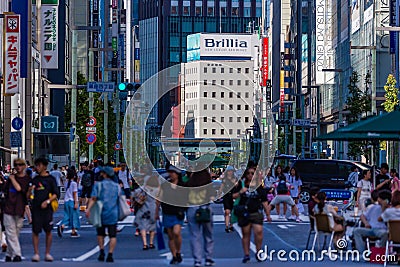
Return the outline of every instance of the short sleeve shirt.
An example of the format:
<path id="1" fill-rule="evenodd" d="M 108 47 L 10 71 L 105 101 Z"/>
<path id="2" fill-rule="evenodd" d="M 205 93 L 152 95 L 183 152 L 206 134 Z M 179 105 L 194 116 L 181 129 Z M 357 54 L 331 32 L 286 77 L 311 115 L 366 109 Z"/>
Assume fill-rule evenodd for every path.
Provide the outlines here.
<path id="1" fill-rule="evenodd" d="M 43 202 L 49 199 L 49 195 L 52 194 L 52 195 L 56 194 L 58 196 L 59 193 L 55 178 L 53 176 L 49 175 L 47 176 L 37 176 L 30 182 L 35 186 L 34 193 L 34 197 L 32 201 L 32 209 L 33 211 L 38 210 L 42 210 L 41 206 Z M 49 204 L 46 210 L 53 212 L 52 211 L 51 207 Z"/>
<path id="2" fill-rule="evenodd" d="M 391 220 L 400 220 L 400 208 L 395 208 L 391 207 L 393 208 L 388 208 L 383 212 L 381 216 L 384 222 L 387 222 Z"/>
<path id="3" fill-rule="evenodd" d="M 102 219 L 102 225 L 116 225 L 118 222 L 118 214 L 119 210 L 118 205 L 118 200 L 120 193 L 120 188 L 118 184 L 113 181 L 109 179 L 105 179 L 104 181 L 98 182 L 94 188 L 93 187 L 92 197 L 96 197 L 99 200 L 103 202 Z M 100 195 L 99 193 L 100 190 Z"/>

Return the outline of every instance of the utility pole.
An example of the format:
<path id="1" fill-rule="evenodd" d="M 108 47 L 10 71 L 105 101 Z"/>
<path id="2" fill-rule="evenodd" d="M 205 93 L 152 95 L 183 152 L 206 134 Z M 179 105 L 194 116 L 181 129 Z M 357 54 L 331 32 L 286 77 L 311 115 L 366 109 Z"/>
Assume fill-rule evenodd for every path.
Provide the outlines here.
<path id="1" fill-rule="evenodd" d="M 103 101 L 104 123 L 104 155 L 103 162 L 106 163 L 108 162 L 108 94 L 110 93 L 103 93 L 104 100 Z M 108 38 L 109 12 L 110 2 L 109 0 L 105 0 L 103 10 L 104 8 L 104 18 L 106 18 L 106 20 L 103 26 L 103 27 L 107 27 L 105 31 L 104 32 L 104 45 L 107 52 L 108 46 Z M 103 56 L 103 66 L 107 66 L 108 64 L 108 58 L 107 56 Z M 103 82 L 105 82 L 107 77 L 104 72 L 102 76 Z"/>
<path id="2" fill-rule="evenodd" d="M 31 28 L 32 22 L 32 1 L 28 1 L 28 38 L 27 55 L 28 53 L 27 60 L 27 76 L 25 90 L 25 97 L 24 101 L 25 105 L 25 159 L 31 163 L 32 163 L 32 153 L 31 149 L 32 145 L 32 109 L 33 111 L 32 104 L 32 26 Z"/>

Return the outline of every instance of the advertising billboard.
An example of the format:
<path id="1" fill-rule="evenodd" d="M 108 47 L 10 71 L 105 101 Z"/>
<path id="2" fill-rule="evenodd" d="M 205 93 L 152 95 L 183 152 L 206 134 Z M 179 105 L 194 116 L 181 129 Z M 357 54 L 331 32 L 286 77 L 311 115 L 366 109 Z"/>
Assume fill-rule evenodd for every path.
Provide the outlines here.
<path id="1" fill-rule="evenodd" d="M 360 0 L 352 0 L 351 7 L 351 22 L 352 20 L 351 33 L 353 34 L 359 30 L 361 22 L 360 21 Z"/>
<path id="2" fill-rule="evenodd" d="M 315 65 L 316 69 L 316 84 L 329 84 L 335 82 L 332 78 L 333 74 L 323 72 L 324 69 L 330 69 L 334 68 L 334 56 L 332 30 L 332 0 L 317 0 L 316 11 L 316 47 L 315 45 L 316 53 L 316 61 Z"/>
<path id="3" fill-rule="evenodd" d="M 374 10 L 373 3 L 374 3 L 373 0 L 364 0 L 364 24 L 365 24 L 373 19 L 373 8 Z"/>
<path id="4" fill-rule="evenodd" d="M 262 57 L 262 85 L 263 87 L 267 86 L 268 75 L 269 67 L 268 57 L 269 49 L 269 40 L 266 36 L 265 38 L 263 38 Z"/>
<path id="5" fill-rule="evenodd" d="M 254 54 L 253 44 L 257 44 L 258 40 L 257 35 L 247 34 L 204 34 L 200 33 L 187 36 L 187 62 L 203 59 L 205 60 L 216 59 L 251 59 Z"/>
<path id="6" fill-rule="evenodd" d="M 20 15 L 6 13 L 5 16 L 4 31 L 3 67 L 4 82 L 3 86 L 4 90 L 4 95 L 13 95 L 19 92 L 20 65 L 20 49 L 21 45 L 20 34 Z"/>
<path id="7" fill-rule="evenodd" d="M 41 42 L 42 68 L 47 69 L 58 69 L 58 5 L 46 5 L 41 6 L 41 27 L 42 31 L 41 38 Z"/>

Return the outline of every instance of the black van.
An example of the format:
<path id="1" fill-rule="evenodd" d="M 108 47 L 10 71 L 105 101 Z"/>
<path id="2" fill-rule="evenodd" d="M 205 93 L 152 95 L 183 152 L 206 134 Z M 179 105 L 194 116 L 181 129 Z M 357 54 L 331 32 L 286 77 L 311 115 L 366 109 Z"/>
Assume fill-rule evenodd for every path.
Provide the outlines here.
<path id="1" fill-rule="evenodd" d="M 310 199 L 310 195 L 309 191 L 312 187 L 316 186 L 322 189 L 345 189 L 345 184 L 348 180 L 349 175 L 351 172 L 351 167 L 353 166 L 357 167 L 360 173 L 364 170 L 368 169 L 366 164 L 361 164 L 357 162 L 345 160 L 335 160 L 313 159 L 307 160 L 297 160 L 293 162 L 292 167 L 295 167 L 299 174 L 303 184 L 299 198 L 302 203 L 308 203 Z"/>

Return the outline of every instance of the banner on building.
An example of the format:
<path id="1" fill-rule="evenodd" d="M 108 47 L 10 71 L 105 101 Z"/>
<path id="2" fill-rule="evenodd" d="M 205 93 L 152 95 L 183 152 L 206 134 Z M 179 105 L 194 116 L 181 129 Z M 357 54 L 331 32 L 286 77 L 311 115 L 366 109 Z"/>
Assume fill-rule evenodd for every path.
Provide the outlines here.
<path id="1" fill-rule="evenodd" d="M 334 73 L 324 72 L 324 69 L 334 69 L 334 52 L 333 48 L 332 27 L 332 1 L 328 0 L 317 0 L 316 13 L 316 47 L 315 45 L 316 53 L 316 61 L 315 65 L 316 69 L 316 84 L 330 84 L 334 83 L 334 78 L 333 80 Z"/>
<path id="2" fill-rule="evenodd" d="M 58 69 L 58 5 L 52 4 L 44 4 L 44 1 L 42 1 L 41 12 L 40 10 L 41 22 L 41 30 L 42 28 L 41 37 L 41 52 L 42 58 L 41 67 L 44 69 Z"/>
<path id="3" fill-rule="evenodd" d="M 285 88 L 284 83 L 285 73 L 282 69 L 280 72 L 280 110 L 281 114 L 285 112 L 285 108 L 284 104 L 285 98 Z"/>
<path id="4" fill-rule="evenodd" d="M 365 24 L 373 19 L 374 16 L 373 11 L 374 9 L 373 2 L 374 4 L 373 0 L 364 0 L 364 24 Z"/>
<path id="5" fill-rule="evenodd" d="M 390 15 L 389 26 L 396 26 L 396 15 L 397 11 L 396 4 L 396 0 L 390 0 Z"/>
<path id="6" fill-rule="evenodd" d="M 352 0 L 351 7 L 351 19 L 352 23 L 351 28 L 351 33 L 353 34 L 359 30 L 361 25 L 360 18 L 360 0 Z"/>
<path id="7" fill-rule="evenodd" d="M 269 67 L 268 57 L 269 41 L 267 37 L 265 37 L 264 39 L 263 37 L 262 54 L 262 85 L 264 88 L 267 84 Z"/>
<path id="8" fill-rule="evenodd" d="M 20 64 L 20 48 L 21 44 L 20 35 L 20 15 L 8 13 L 6 13 L 4 19 L 4 33 L 3 38 L 4 42 L 3 57 L 3 81 L 4 95 L 10 96 L 19 93 Z"/>

